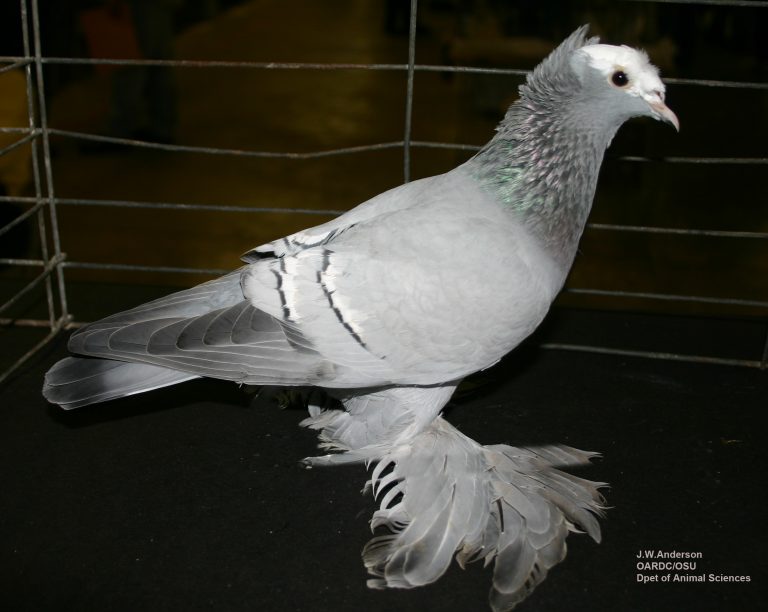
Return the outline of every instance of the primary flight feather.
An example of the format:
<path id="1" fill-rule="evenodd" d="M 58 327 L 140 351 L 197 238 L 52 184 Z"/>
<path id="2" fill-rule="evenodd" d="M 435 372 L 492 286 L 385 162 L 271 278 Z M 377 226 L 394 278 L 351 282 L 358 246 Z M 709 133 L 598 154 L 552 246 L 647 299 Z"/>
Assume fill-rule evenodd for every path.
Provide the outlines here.
<path id="1" fill-rule="evenodd" d="M 221 278 L 95 322 L 71 335 L 68 348 L 78 356 L 63 359 L 47 373 L 43 393 L 47 399 L 68 409 L 203 377 L 214 377 L 254 385 L 312 385 L 326 388 L 343 409 L 327 411 L 312 405 L 305 425 L 320 431 L 321 444 L 330 454 L 306 459 L 309 466 L 357 461 L 375 464 L 369 485 L 381 504 L 371 528 L 387 528 L 362 551 L 372 587 L 415 587 L 439 579 L 455 556 L 460 565 L 478 559 L 495 563 L 490 600 L 493 610 L 511 610 L 565 557 L 567 532 L 580 528 L 599 542 L 601 501 L 597 483 L 572 476 L 556 468 L 587 463 L 593 454 L 567 447 L 517 448 L 503 445 L 480 446 L 438 416 L 462 378 L 497 362 L 537 327 L 566 279 L 590 210 L 603 154 L 618 128 L 629 118 L 646 115 L 679 127 L 678 120 L 664 102 L 665 88 L 645 54 L 631 48 L 599 44 L 583 27 L 574 32 L 533 71 L 490 142 L 477 155 L 451 172 L 401 185 L 362 204 L 334 220 L 253 249 L 244 255 L 245 266 Z"/>

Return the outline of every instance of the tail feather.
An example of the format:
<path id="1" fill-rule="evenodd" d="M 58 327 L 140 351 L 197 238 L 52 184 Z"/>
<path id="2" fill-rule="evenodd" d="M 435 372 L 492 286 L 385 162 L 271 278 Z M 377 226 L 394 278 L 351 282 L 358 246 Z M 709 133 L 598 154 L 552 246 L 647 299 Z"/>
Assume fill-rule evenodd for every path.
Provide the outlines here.
<path id="1" fill-rule="evenodd" d="M 83 357 L 68 357 L 56 363 L 46 374 L 42 395 L 49 401 L 58 404 L 65 409 L 72 409 L 93 403 L 135 394 L 183 382 L 198 377 L 194 375 L 153 365 Z"/>

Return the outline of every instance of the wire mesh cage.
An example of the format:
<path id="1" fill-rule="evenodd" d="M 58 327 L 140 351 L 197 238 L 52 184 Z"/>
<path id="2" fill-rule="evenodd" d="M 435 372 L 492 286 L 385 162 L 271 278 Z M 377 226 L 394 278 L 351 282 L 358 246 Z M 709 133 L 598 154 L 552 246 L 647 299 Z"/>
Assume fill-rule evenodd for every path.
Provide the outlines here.
<path id="1" fill-rule="evenodd" d="M 216 241 L 231 237 L 230 230 L 210 230 L 207 244 L 194 243 L 215 213 L 238 239 L 231 239 L 242 252 L 254 243 L 238 243 L 252 234 L 274 239 L 276 227 L 298 230 L 318 218 L 329 218 L 358 203 L 334 191 L 339 183 L 366 184 L 354 194 L 373 194 L 392 184 L 395 165 L 403 181 L 450 168 L 480 147 L 464 142 L 463 116 L 469 106 L 475 117 L 498 111 L 530 67 L 501 68 L 506 53 L 489 50 L 476 14 L 499 9 L 492 3 L 411 2 L 387 4 L 387 28 L 399 30 L 402 61 L 370 61 L 371 53 L 359 55 L 366 61 L 299 61 L 276 59 L 175 59 L 160 52 L 154 57 L 59 56 L 48 51 L 38 0 L 19 0 L 17 28 L 23 53 L 0 57 L 0 86 L 17 94 L 16 110 L 2 117 L 0 159 L 29 170 L 25 190 L 7 181 L 0 203 L 6 209 L 0 239 L 6 241 L 23 227 L 34 228 L 33 247 L 1 257 L 3 293 L 0 324 L 7 335 L 23 330 L 28 341 L 21 354 L 4 355 L 1 382 L 65 329 L 82 324 L 70 301 L 73 280 L 140 282 L 161 277 L 199 279 L 226 272 L 231 253 L 212 255 Z M 768 363 L 768 298 L 765 281 L 768 263 L 768 220 L 760 187 L 767 163 L 758 126 L 764 126 L 768 83 L 752 77 L 764 68 L 764 45 L 750 52 L 757 69 L 736 71 L 739 78 L 721 78 L 722 74 L 686 74 L 686 48 L 678 48 L 676 75 L 666 78 L 670 100 L 681 100 L 686 109 L 714 108 L 744 129 L 740 135 L 746 146 L 739 148 L 713 123 L 692 122 L 691 131 L 698 134 L 677 154 L 667 154 L 672 136 L 661 139 L 665 148 L 649 145 L 643 127 L 623 136 L 609 160 L 579 261 L 558 304 L 593 309 L 601 317 L 612 311 L 661 312 L 747 320 L 749 352 L 711 355 L 701 343 L 689 350 L 626 346 L 597 339 L 546 338 L 543 347 L 765 368 Z M 205 86 L 215 90 L 218 74 L 244 81 L 266 74 L 273 77 L 253 85 L 261 92 L 259 104 L 236 106 L 237 90 L 219 112 L 233 115 L 230 128 L 256 147 L 215 144 L 189 144 L 134 134 L 99 134 L 78 125 L 52 121 L 48 87 L 52 69 L 101 70 L 103 83 L 116 72 L 134 68 L 174 70 L 179 76 L 197 72 Z M 266 167 L 295 198 L 278 198 L 268 189 L 192 201 L 135 197 L 95 190 L 82 194 L 61 185 L 74 182 L 67 174 L 83 158 L 63 159 L 73 145 L 101 153 L 119 147 L 163 156 L 117 163 L 138 174 L 148 166 L 163 167 L 171 158 L 200 159 L 185 172 L 218 172 L 226 183 L 234 171 L 248 175 L 253 163 L 282 165 Z M 768 2 L 725 0 L 639 0 L 616 3 L 624 10 L 671 5 L 678 25 L 692 19 L 714 20 L 737 29 L 763 15 Z M 257 115 L 273 103 L 272 114 L 305 112 L 312 105 L 315 117 L 325 113 L 325 132 L 338 132 L 339 138 L 305 137 L 301 126 L 270 135 L 261 127 L 256 137 L 237 120 L 242 112 Z M 347 106 L 331 108 L 322 100 L 330 89 L 347 89 L 347 103 L 375 90 L 389 92 L 373 111 Z M 361 143 L 347 133 L 344 116 L 357 113 L 359 123 L 386 125 L 377 134 L 397 134 L 394 139 Z M 307 100 L 279 99 L 282 75 L 299 75 L 314 92 Z M 509 3 L 518 22 L 535 30 L 536 14 L 522 11 L 531 3 Z M 425 123 L 433 114 L 451 119 L 454 137 Z M 151 247 L 131 248 L 131 233 L 148 232 Z M 291 180 L 300 165 L 318 176 L 303 182 Z M 454 37 L 434 36 L 450 14 Z M 541 39 L 525 39 L 533 56 L 543 56 Z M 174 260 L 173 249 L 200 252 L 200 257 Z M 462 102 L 444 104 L 446 90 L 463 92 Z M 372 90 L 363 84 L 372 77 L 392 79 Z M 261 149 L 260 138 L 266 143 L 293 142 L 277 150 Z M 319 160 L 331 160 L 338 170 L 328 176 L 326 165 L 310 166 Z M 627 200 L 632 206 L 601 205 L 604 199 Z M 196 229 L 185 246 L 179 233 L 195 225 Z M 703 214 L 717 199 L 720 203 L 717 217 Z M 98 176 L 100 166 L 92 164 L 79 174 Z M 128 238 L 111 234 L 119 225 L 126 225 Z M 84 248 L 89 235 L 103 250 Z M 438 43 L 420 46 L 425 31 Z M 618 253 L 634 251 L 630 266 Z M 172 239 L 161 240 L 170 225 L 176 233 Z M 92 91 L 84 97 L 84 109 L 93 102 Z M 386 172 L 370 171 L 382 163 L 388 164 Z M 87 228 L 79 234 L 70 228 L 79 223 Z M 564 23 L 562 35 L 579 23 Z M 473 120 L 485 130 L 492 122 Z M 368 163 L 367 175 L 356 160 Z M 71 215 L 65 231 L 60 221 Z M 664 35 L 655 19 L 657 38 Z"/>

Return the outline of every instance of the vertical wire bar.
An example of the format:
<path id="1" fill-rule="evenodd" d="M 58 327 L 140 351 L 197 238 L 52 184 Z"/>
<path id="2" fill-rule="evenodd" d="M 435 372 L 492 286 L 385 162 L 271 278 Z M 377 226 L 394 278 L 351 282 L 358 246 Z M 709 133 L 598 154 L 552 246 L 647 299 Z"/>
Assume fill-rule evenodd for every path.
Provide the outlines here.
<path id="1" fill-rule="evenodd" d="M 417 10 L 418 0 L 411 0 L 410 7 L 409 32 L 406 102 L 404 136 L 403 142 L 404 152 L 404 183 L 410 182 L 411 168 L 411 149 L 412 127 L 413 92 L 414 84 L 415 62 L 416 33 L 417 27 Z"/>
<path id="2" fill-rule="evenodd" d="M 54 255 L 57 261 L 56 272 L 62 319 L 67 320 L 69 316 L 63 268 L 61 264 L 63 257 L 61 247 L 56 203 L 55 198 L 47 115 L 47 109 L 45 95 L 38 0 L 31 0 L 34 50 L 34 61 L 36 69 L 39 122 L 42 140 L 48 204 Z"/>
<path id="3" fill-rule="evenodd" d="M 57 335 L 60 330 L 59 326 L 54 326 L 48 334 L 40 341 L 31 348 L 6 370 L 0 374 L 0 384 L 1 384 L 10 378 L 12 374 L 18 370 L 23 365 L 41 349 L 45 346 Z"/>
<path id="4" fill-rule="evenodd" d="M 26 89 L 29 129 L 34 132 L 36 128 L 33 79 L 31 63 L 27 63 L 24 68 L 26 80 Z M 36 204 L 44 204 L 42 191 L 38 152 L 37 135 L 31 143 L 33 180 Z M 29 23 L 27 7 L 27 0 L 20 0 L 22 37 L 24 55 L 26 60 L 31 58 L 31 48 L 29 38 Z M 43 205 L 42 205 L 36 214 L 39 235 L 41 246 L 41 257 L 44 262 L 49 260 L 47 230 Z M 50 327 L 53 329 L 56 319 L 52 282 L 49 274 L 45 280 L 46 297 Z"/>
<path id="5" fill-rule="evenodd" d="M 764 370 L 768 368 L 768 332 L 767 330 L 763 352 L 760 364 L 760 369 Z"/>

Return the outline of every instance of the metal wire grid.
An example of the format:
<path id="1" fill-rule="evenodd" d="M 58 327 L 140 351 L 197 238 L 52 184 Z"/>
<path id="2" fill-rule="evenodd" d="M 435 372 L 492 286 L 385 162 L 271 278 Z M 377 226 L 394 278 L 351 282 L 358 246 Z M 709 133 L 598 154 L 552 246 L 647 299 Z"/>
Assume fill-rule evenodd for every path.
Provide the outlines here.
<path id="1" fill-rule="evenodd" d="M 28 203 L 31 207 L 0 229 L 0 238 L 16 226 L 34 217 L 40 237 L 41 259 L 0 258 L 1 265 L 39 268 L 40 272 L 0 307 L 1 316 L 33 290 L 45 291 L 48 319 L 0 318 L 0 325 L 45 328 L 49 332 L 0 375 L 0 384 L 63 330 L 80 324 L 74 322 L 68 308 L 64 268 L 70 268 L 178 273 L 221 274 L 229 270 L 69 261 L 61 247 L 57 212 L 58 206 L 87 206 L 232 212 L 336 215 L 345 211 L 292 208 L 254 207 L 182 203 L 56 198 L 51 160 L 50 136 L 54 135 L 81 140 L 103 142 L 168 151 L 230 156 L 302 160 L 388 149 L 403 149 L 403 181 L 411 180 L 411 149 L 416 148 L 435 148 L 472 152 L 480 148 L 472 145 L 412 140 L 412 115 L 415 72 L 526 75 L 526 70 L 416 64 L 415 59 L 417 0 L 411 0 L 407 64 L 302 63 L 230 61 L 136 60 L 48 57 L 42 55 L 38 0 L 20 0 L 24 56 L 18 57 L 0 57 L 0 73 L 21 68 L 25 72 L 28 107 L 28 127 L 0 127 L 0 133 L 19 134 L 18 140 L 0 150 L 0 156 L 27 144 L 31 145 L 34 197 L 0 196 L 0 202 Z M 230 149 L 153 143 L 50 128 L 47 117 L 43 68 L 53 64 L 69 64 L 167 66 L 182 68 L 228 68 L 266 70 L 365 70 L 406 72 L 407 78 L 403 140 L 301 153 Z M 760 360 L 732 359 L 694 355 L 618 349 L 598 346 L 555 343 L 542 344 L 546 348 L 762 368 L 768 367 L 768 334 Z M 640 292 L 569 288 L 567 292 L 602 296 L 768 308 L 768 302 L 742 299 Z M 734 238 L 748 240 L 767 240 L 767 232 L 727 231 L 636 226 L 592 223 L 588 227 L 604 231 Z M 619 160 L 637 163 L 768 165 L 768 158 L 665 157 L 659 160 L 627 155 Z M 768 83 L 701 79 L 667 78 L 665 83 L 684 86 L 768 90 Z M 626 0 L 628 1 L 768 8 L 768 2 L 735 0 Z"/>

